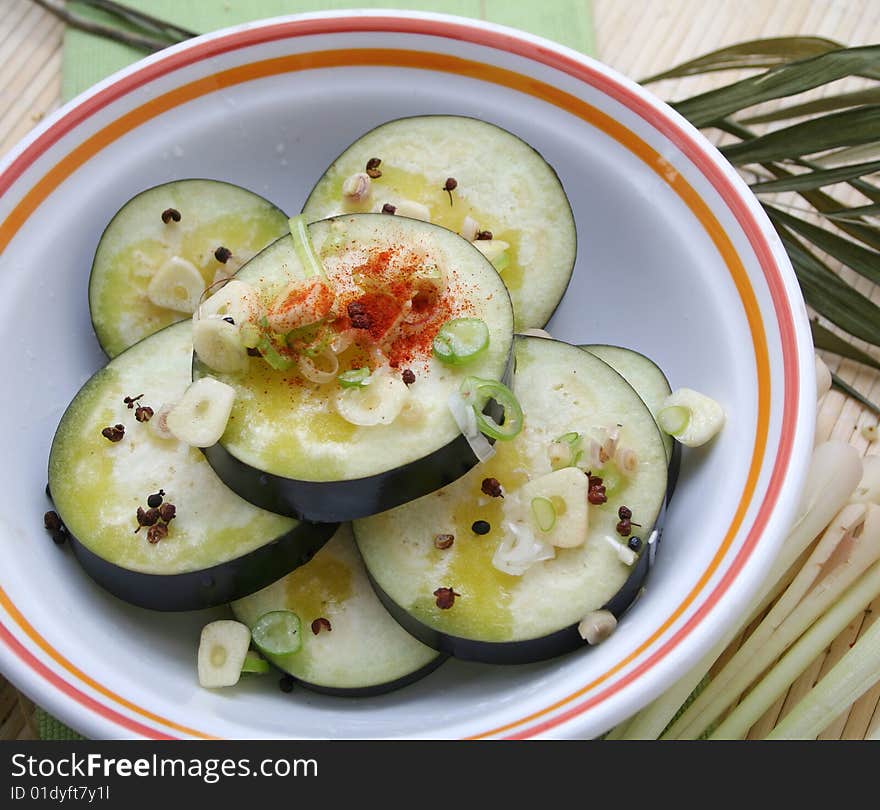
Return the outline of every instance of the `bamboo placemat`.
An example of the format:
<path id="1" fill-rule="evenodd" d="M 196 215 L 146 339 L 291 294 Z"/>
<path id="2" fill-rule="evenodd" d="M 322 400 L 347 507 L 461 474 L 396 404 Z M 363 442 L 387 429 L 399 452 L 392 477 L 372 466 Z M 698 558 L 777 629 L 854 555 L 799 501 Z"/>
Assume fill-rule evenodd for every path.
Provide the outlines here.
<path id="1" fill-rule="evenodd" d="M 811 35 L 827 37 L 851 45 L 880 42 L 880 2 L 868 0 L 712 0 L 592 0 L 598 54 L 601 60 L 636 80 L 713 49 L 749 39 L 774 36 Z M 4 154 L 38 122 L 60 104 L 62 24 L 28 0 L 0 0 L 0 155 Z M 879 599 L 837 638 L 753 729 L 749 737 L 759 738 L 833 665 L 880 612 Z M 820 403 L 817 439 L 836 438 L 853 443 L 861 453 L 880 453 L 879 445 L 869 446 L 861 434 L 861 426 L 877 423 L 876 417 L 836 391 L 830 391 Z M 0 739 L 36 739 L 38 735 L 34 704 L 0 676 Z M 876 686 L 819 736 L 824 739 L 861 739 L 880 726 L 880 685 Z M 874 401 L 880 401 L 880 374 L 827 355 L 828 366 Z M 703 90 L 732 78 L 730 73 L 688 80 L 664 82 L 651 88 L 663 98 L 672 99 Z M 861 278 L 856 288 L 880 304 L 880 291 Z M 735 640 L 726 656 L 739 645 Z"/>

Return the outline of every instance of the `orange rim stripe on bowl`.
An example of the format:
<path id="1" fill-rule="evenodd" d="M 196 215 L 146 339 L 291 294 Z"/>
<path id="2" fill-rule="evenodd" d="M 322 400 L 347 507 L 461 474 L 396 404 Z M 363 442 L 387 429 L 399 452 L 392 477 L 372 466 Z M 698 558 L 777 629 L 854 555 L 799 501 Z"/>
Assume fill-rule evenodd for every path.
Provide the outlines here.
<path id="1" fill-rule="evenodd" d="M 458 24 L 412 19 L 372 17 L 292 21 L 233 33 L 172 53 L 113 83 L 71 110 L 26 147 L 0 178 L 1 194 L 44 152 L 99 109 L 157 77 L 210 55 L 290 36 L 344 32 L 377 31 L 429 34 L 464 40 L 514 53 L 563 71 L 599 89 L 634 111 L 669 139 L 698 167 L 721 195 L 748 237 L 764 272 L 780 325 L 783 353 L 783 410 L 780 446 L 766 495 L 745 542 L 716 588 L 681 629 L 632 672 L 588 700 L 513 736 L 523 736 L 544 731 L 582 712 L 614 693 L 662 658 L 688 634 L 722 596 L 750 556 L 775 505 L 793 445 L 798 387 L 795 331 L 783 284 L 765 236 L 728 177 L 708 158 L 696 140 L 629 89 L 581 62 L 515 37 Z M 72 150 L 32 187 L 0 227 L 0 251 L 47 195 L 103 147 L 142 123 L 179 104 L 226 86 L 284 72 L 334 66 L 398 66 L 454 73 L 509 87 L 560 107 L 604 131 L 639 157 L 673 187 L 703 225 L 726 262 L 741 297 L 753 338 L 758 376 L 758 434 L 739 506 L 722 544 L 698 583 L 652 638 L 659 637 L 695 600 L 720 565 L 751 504 L 765 451 L 769 422 L 770 384 L 766 338 L 754 294 L 731 243 L 708 207 L 680 176 L 671 180 L 664 175 L 662 157 L 629 130 L 587 103 L 535 79 L 492 65 L 434 53 L 385 49 L 357 49 L 288 55 L 235 67 L 177 88 L 121 116 Z M 61 666 L 110 699 L 154 721 L 188 735 L 207 736 L 144 710 L 93 681 L 52 648 L 14 607 L 1 589 L 0 600 L 20 628 Z M 44 667 L 3 627 L 1 636 L 27 663 L 73 698 L 135 733 L 146 733 L 143 726 L 88 697 Z M 522 719 L 477 735 L 482 736 L 502 733 L 561 708 L 602 683 L 650 646 L 650 640 L 604 675 L 560 701 Z"/>

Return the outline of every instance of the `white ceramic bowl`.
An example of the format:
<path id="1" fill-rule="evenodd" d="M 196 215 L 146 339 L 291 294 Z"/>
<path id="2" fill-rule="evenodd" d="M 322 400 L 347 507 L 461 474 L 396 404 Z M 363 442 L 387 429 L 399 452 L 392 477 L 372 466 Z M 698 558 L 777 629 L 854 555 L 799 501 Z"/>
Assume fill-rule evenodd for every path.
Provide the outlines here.
<path id="1" fill-rule="evenodd" d="M 438 15 L 344 12 L 281 18 L 210 34 L 142 61 L 88 91 L 44 123 L 0 163 L 0 334 L 6 348 L 2 358 L 3 510 L 0 520 L 0 668 L 12 682 L 72 727 L 92 737 L 581 737 L 597 735 L 652 699 L 699 658 L 743 611 L 790 524 L 812 442 L 815 403 L 812 352 L 805 309 L 787 258 L 755 199 L 724 159 L 686 122 L 640 87 L 594 61 L 550 42 L 497 26 Z M 579 235 L 578 263 L 571 286 L 550 327 L 555 336 L 575 342 L 614 342 L 645 352 L 663 366 L 673 385 L 697 388 L 723 402 L 729 418 L 722 435 L 707 448 L 686 454 L 657 562 L 646 592 L 606 644 L 542 664 L 506 668 L 449 662 L 422 682 L 385 697 L 356 700 L 277 691 L 274 678 L 252 679 L 233 690 L 209 692 L 197 686 L 194 661 L 199 629 L 211 614 L 162 615 L 128 607 L 98 589 L 41 528 L 48 448 L 60 414 L 81 383 L 104 362 L 88 322 L 87 281 L 93 251 L 104 225 L 124 201 L 147 186 L 187 176 L 222 178 L 252 188 L 293 214 L 332 157 L 368 128 L 392 118 L 422 113 L 457 113 L 484 118 L 516 133 L 536 147 L 557 170 L 571 199 Z"/>

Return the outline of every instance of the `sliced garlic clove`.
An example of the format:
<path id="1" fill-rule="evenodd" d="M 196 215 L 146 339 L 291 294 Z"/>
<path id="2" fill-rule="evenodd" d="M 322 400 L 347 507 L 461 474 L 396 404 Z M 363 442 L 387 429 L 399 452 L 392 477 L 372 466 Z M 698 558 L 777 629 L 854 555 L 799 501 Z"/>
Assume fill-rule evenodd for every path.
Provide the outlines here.
<path id="1" fill-rule="evenodd" d="M 479 229 L 479 225 L 476 220 L 469 216 L 466 216 L 463 221 L 460 232 L 461 236 L 468 241 L 473 242 L 476 238 Z"/>
<path id="2" fill-rule="evenodd" d="M 251 639 L 250 629 L 242 623 L 231 620 L 219 620 L 207 624 L 202 630 L 198 652 L 198 675 L 200 686 L 207 688 L 215 688 L 233 686 L 238 682 Z"/>
<path id="3" fill-rule="evenodd" d="M 261 308 L 259 298 L 255 290 L 247 283 L 233 278 L 202 302 L 198 309 L 197 318 L 209 318 L 213 316 L 226 317 L 232 317 L 235 322 L 236 326 L 242 326 L 245 322 L 258 320 Z"/>
<path id="4" fill-rule="evenodd" d="M 248 366 L 247 350 L 243 344 L 239 327 L 220 317 L 199 318 L 193 325 L 192 334 L 193 348 L 200 361 L 213 370 L 219 373 L 238 373 L 244 371 Z"/>
<path id="5" fill-rule="evenodd" d="M 504 252 L 508 250 L 510 246 L 508 242 L 501 240 L 494 239 L 490 240 L 479 240 L 471 242 L 489 261 L 493 262 L 497 260 Z"/>
<path id="6" fill-rule="evenodd" d="M 710 397 L 688 388 L 681 388 L 666 397 L 658 414 L 658 423 L 663 430 L 682 444 L 691 447 L 703 445 L 713 438 L 724 426 L 725 416 L 722 406 Z"/>
<path id="7" fill-rule="evenodd" d="M 147 296 L 152 303 L 159 307 L 185 313 L 191 314 L 195 311 L 206 288 L 201 274 L 194 264 L 179 256 L 173 256 L 158 269 L 148 285 Z"/>
<path id="8" fill-rule="evenodd" d="M 428 207 L 420 203 L 409 200 L 405 200 L 396 205 L 396 215 L 424 221 L 430 222 L 430 211 Z"/>
<path id="9" fill-rule="evenodd" d="M 228 385 L 210 377 L 204 377 L 191 384 L 179 402 L 167 415 L 166 422 L 168 429 L 177 439 L 193 447 L 208 447 L 217 443 L 225 431 L 235 398 L 235 389 Z"/>

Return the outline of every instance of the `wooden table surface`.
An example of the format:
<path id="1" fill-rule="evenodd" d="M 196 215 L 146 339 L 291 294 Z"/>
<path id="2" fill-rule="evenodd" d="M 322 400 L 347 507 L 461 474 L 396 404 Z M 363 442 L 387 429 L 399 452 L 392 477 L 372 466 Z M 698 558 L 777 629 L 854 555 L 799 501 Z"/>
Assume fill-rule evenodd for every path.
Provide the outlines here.
<path id="1" fill-rule="evenodd" d="M 822 36 L 850 45 L 880 43 L 880 0 L 592 0 L 598 59 L 636 80 L 719 47 L 761 37 L 800 35 Z M 0 0 L 0 157 L 4 154 L 37 123 L 59 106 L 63 24 L 29 0 Z M 853 443 L 862 453 L 880 453 L 878 445 L 869 446 L 859 429 L 878 421 L 855 402 L 832 390 L 821 402 L 816 436 L 821 439 L 832 437 Z M 750 737 L 760 736 L 846 651 L 864 627 L 880 610 L 879 599 L 832 644 L 753 729 Z M 32 705 L 0 676 L 0 739 L 32 739 L 37 735 Z M 876 686 L 824 732 L 822 738 L 862 739 L 870 730 L 880 727 L 880 685 Z M 880 401 L 880 374 L 828 356 L 828 365 L 874 401 Z M 660 83 L 651 88 L 666 100 L 675 99 L 730 80 L 730 74 L 712 77 Z M 880 291 L 860 281 L 858 289 L 880 303 Z"/>

